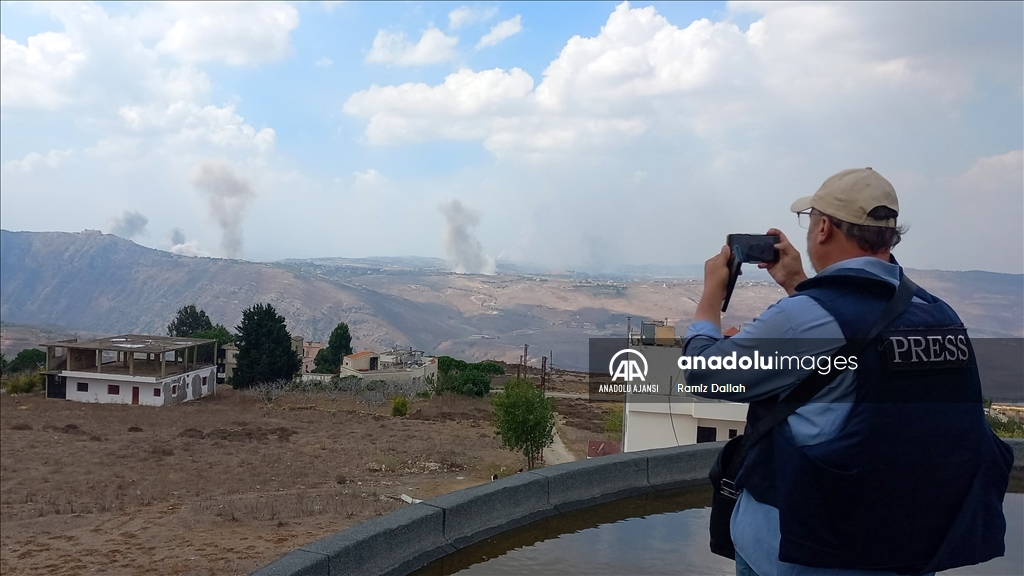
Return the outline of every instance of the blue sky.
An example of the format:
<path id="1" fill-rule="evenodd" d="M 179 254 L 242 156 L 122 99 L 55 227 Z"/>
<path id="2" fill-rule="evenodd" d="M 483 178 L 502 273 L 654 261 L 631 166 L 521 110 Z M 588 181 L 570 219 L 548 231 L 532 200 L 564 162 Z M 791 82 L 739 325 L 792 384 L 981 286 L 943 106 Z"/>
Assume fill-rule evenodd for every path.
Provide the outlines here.
<path id="1" fill-rule="evenodd" d="M 902 263 L 921 268 L 980 269 L 1020 273 L 1024 264 L 1024 9 L 1021 3 L 790 4 L 730 3 L 480 3 L 42 4 L 0 3 L 3 69 L 0 115 L 0 227 L 16 230 L 77 230 L 96 228 L 177 253 L 265 260 L 327 256 L 418 255 L 448 257 L 456 268 L 487 272 L 495 259 L 598 270 L 622 264 L 690 264 L 704 261 L 730 232 L 761 232 L 772 226 L 800 236 L 788 206 L 840 169 L 871 165 L 895 184 L 910 233 L 896 252 Z"/>

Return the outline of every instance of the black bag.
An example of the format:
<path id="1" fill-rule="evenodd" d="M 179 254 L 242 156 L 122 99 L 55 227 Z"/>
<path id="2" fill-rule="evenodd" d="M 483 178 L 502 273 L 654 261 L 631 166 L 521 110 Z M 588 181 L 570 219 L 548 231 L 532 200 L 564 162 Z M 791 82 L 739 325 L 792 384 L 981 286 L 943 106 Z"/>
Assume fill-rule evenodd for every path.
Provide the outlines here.
<path id="1" fill-rule="evenodd" d="M 731 517 L 739 496 L 735 481 L 744 462 L 747 452 L 775 426 L 783 421 L 832 382 L 842 371 L 833 369 L 826 376 L 815 370 L 778 402 L 772 410 L 742 435 L 730 439 L 718 456 L 709 473 L 709 478 L 713 487 L 712 504 L 709 527 L 710 535 L 710 549 L 714 554 L 735 560 L 735 552 L 730 529 Z M 833 354 L 833 360 L 838 356 L 858 356 L 869 341 L 875 338 L 882 329 L 907 309 L 917 289 L 916 285 L 904 275 L 895 294 L 871 329 L 863 337 L 848 341 Z"/>

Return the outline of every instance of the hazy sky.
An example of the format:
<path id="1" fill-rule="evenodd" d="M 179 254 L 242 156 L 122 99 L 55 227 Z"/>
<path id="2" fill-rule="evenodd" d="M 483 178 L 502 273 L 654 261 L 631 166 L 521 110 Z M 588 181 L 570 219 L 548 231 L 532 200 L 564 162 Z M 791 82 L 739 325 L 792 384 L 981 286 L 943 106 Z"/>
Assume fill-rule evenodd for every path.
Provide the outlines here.
<path id="1" fill-rule="evenodd" d="M 780 227 L 805 246 L 789 204 L 841 169 L 870 166 L 894 182 L 910 232 L 895 255 L 911 267 L 1023 272 L 1024 248 L 1024 6 L 1021 2 L 794 4 L 728 3 L 344 3 L 278 4 L 1 4 L 2 68 L 0 119 L 0 227 L 13 230 L 101 230 L 131 237 L 140 244 L 182 253 L 270 260 L 291 257 L 398 255 L 438 256 L 480 247 L 470 258 L 489 268 L 495 259 L 597 269 L 624 263 L 697 264 L 718 250 L 726 234 Z"/>

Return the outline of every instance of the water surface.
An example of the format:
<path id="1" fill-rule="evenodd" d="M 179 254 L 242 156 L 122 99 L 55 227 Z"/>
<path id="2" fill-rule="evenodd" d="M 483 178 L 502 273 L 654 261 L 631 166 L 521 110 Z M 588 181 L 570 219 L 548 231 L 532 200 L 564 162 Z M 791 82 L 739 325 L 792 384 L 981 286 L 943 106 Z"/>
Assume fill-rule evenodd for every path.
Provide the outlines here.
<path id="1" fill-rule="evenodd" d="M 554 575 L 619 576 L 625 574 L 657 574 L 735 575 L 734 562 L 710 553 L 707 535 L 711 495 L 709 486 L 693 489 L 659 492 L 561 514 L 498 535 L 458 551 L 417 571 L 414 576 L 449 576 Z M 949 575 L 1024 575 L 1024 494 L 1010 493 L 1003 501 L 1007 521 L 1006 556 L 984 564 L 943 572 Z M 1014 488 L 1019 491 L 1021 487 L 1019 480 Z"/>

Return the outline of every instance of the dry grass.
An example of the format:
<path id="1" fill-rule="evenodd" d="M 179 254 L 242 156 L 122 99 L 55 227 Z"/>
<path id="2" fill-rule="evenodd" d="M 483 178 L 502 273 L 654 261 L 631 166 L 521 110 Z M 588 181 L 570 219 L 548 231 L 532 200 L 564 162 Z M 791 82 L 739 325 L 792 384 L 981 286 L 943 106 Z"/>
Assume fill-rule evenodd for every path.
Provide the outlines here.
<path id="1" fill-rule="evenodd" d="M 500 448 L 490 423 L 491 409 L 488 400 L 459 397 L 411 400 L 407 418 L 392 418 L 387 405 L 374 412 L 353 398 L 287 394 L 269 407 L 250 395 L 223 388 L 213 397 L 173 407 L 94 405 L 46 399 L 39 395 L 0 396 L 0 516 L 5 541 L 0 549 L 0 572 L 7 574 L 221 574 L 246 573 L 292 549 L 353 524 L 402 507 L 399 494 L 427 498 L 487 481 L 494 470 L 522 467 L 521 458 Z"/>
<path id="2" fill-rule="evenodd" d="M 608 440 L 605 431 L 605 420 L 616 405 L 608 403 L 594 403 L 581 399 L 573 399 L 557 398 L 556 403 L 556 410 L 559 416 L 558 432 L 566 446 L 567 450 L 579 459 L 585 459 L 587 455 L 587 448 L 589 440 Z"/>

